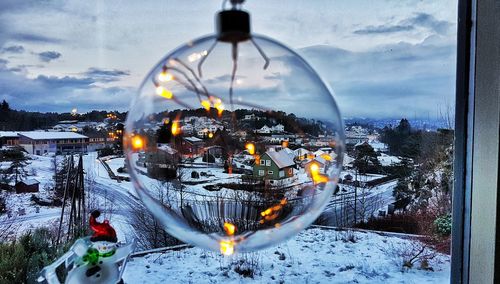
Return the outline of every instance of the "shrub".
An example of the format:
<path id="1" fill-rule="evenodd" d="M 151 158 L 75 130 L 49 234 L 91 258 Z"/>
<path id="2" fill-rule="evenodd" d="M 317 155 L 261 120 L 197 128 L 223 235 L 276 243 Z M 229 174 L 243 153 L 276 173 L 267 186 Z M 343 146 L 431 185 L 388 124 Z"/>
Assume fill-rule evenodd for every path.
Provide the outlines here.
<path id="1" fill-rule="evenodd" d="M 448 236 L 451 234 L 452 224 L 452 219 L 450 214 L 446 214 L 448 215 L 441 216 L 436 218 L 434 222 L 435 228 L 437 233 L 442 236 Z"/>
<path id="2" fill-rule="evenodd" d="M 29 232 L 24 235 L 18 240 L 11 243 L 6 243 L 0 244 L 0 283 L 36 283 L 36 279 L 39 271 L 45 266 L 52 262 L 57 256 L 57 250 L 51 242 L 53 238 L 52 234 L 45 228 L 36 229 L 33 233 Z"/>

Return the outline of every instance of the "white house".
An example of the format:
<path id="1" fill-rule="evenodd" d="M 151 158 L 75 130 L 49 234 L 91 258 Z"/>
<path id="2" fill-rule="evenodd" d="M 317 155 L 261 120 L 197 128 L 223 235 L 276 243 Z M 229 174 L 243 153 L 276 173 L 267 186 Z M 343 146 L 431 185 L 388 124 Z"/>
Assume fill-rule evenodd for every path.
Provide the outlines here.
<path id="1" fill-rule="evenodd" d="M 272 132 L 272 128 L 271 128 L 266 125 L 265 125 L 261 128 L 256 130 L 257 133 L 264 134 L 270 134 Z"/>
<path id="2" fill-rule="evenodd" d="M 284 132 L 284 125 L 280 124 L 276 124 L 278 125 L 272 126 L 271 131 L 276 133 L 280 133 Z"/>
<path id="3" fill-rule="evenodd" d="M 254 120 L 256 118 L 255 114 L 248 114 L 250 115 L 245 115 L 244 118 L 244 120 Z"/>
<path id="4" fill-rule="evenodd" d="M 19 145 L 25 149 L 28 153 L 38 155 L 49 153 L 63 154 L 78 153 L 86 153 L 87 151 L 88 137 L 74 132 L 57 132 L 35 131 L 30 131 L 28 132 L 19 132 Z"/>
<path id="5" fill-rule="evenodd" d="M 294 151 L 295 158 L 297 158 L 299 160 L 303 160 L 307 158 L 311 153 L 312 152 L 304 148 L 299 148 L 295 150 Z"/>

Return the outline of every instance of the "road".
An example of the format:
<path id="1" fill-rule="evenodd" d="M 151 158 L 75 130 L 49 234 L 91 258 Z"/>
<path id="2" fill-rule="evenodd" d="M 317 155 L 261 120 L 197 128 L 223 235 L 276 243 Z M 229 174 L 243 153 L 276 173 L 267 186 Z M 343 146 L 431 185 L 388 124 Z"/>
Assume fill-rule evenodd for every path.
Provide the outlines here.
<path id="1" fill-rule="evenodd" d="M 365 189 L 364 193 L 362 189 L 358 189 L 358 201 L 356 205 L 357 210 L 358 222 L 364 214 L 365 219 L 370 217 L 372 214 L 377 216 L 379 208 L 381 210 L 387 207 L 387 205 L 395 201 L 392 194 L 397 182 L 396 180 L 392 180 L 379 185 L 371 189 Z M 354 192 L 350 192 L 334 196 L 324 211 L 321 218 L 325 224 L 323 225 L 334 226 L 348 226 L 354 224 Z"/>
<path id="2" fill-rule="evenodd" d="M 94 187 L 92 193 L 96 194 L 101 200 L 106 199 L 113 204 L 113 214 L 119 215 L 126 218 L 130 216 L 131 211 L 130 209 L 141 205 L 140 201 L 127 192 L 122 188 L 117 185 L 109 184 L 105 184 L 97 182 Z M 10 218 L 6 218 L 7 216 L 1 219 L 1 225 L 9 225 L 13 223 L 19 224 L 21 223 L 28 222 L 32 223 L 38 220 L 42 221 L 50 219 L 60 218 L 60 210 L 54 212 L 44 212 L 26 215 L 14 216 Z"/>

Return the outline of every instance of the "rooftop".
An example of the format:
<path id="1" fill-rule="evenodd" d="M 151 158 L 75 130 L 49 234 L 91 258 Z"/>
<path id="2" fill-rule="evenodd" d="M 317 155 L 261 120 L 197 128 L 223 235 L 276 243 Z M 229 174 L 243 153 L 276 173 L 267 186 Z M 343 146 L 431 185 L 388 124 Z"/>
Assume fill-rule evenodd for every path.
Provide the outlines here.
<path id="1" fill-rule="evenodd" d="M 25 183 L 23 184 L 30 186 L 28 185 L 33 185 L 41 183 L 38 180 L 34 179 L 27 179 L 25 180 L 20 181 L 20 183 Z"/>
<path id="2" fill-rule="evenodd" d="M 267 151 L 266 153 L 276 164 L 280 169 L 282 168 L 289 167 L 295 165 L 294 161 L 293 160 L 286 152 L 282 151 L 277 151 L 279 152 L 273 151 Z"/>
<path id="3" fill-rule="evenodd" d="M 12 131 L 0 131 L 0 137 L 19 137 L 18 132 Z"/>
<path id="4" fill-rule="evenodd" d="M 89 137 L 73 132 L 57 132 L 35 131 L 30 131 L 28 132 L 18 132 L 20 136 L 22 136 L 35 140 L 40 140 L 59 139 L 80 139 L 87 138 Z"/>

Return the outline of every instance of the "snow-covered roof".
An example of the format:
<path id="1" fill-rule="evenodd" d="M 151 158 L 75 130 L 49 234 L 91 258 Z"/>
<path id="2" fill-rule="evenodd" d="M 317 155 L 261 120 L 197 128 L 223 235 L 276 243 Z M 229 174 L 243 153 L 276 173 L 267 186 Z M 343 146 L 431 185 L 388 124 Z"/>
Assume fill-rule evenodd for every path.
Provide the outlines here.
<path id="1" fill-rule="evenodd" d="M 19 137 L 18 132 L 12 131 L 0 131 L 0 137 Z"/>
<path id="2" fill-rule="evenodd" d="M 387 155 L 388 154 L 381 153 L 379 157 L 378 155 L 378 159 L 382 166 L 388 166 L 393 164 L 397 164 L 401 162 L 401 160 L 399 157 Z"/>
<path id="3" fill-rule="evenodd" d="M 190 137 L 184 137 L 184 139 L 190 142 L 199 142 L 203 141 L 202 139 L 192 136 Z"/>
<path id="4" fill-rule="evenodd" d="M 325 154 L 325 152 L 321 150 L 318 150 L 313 153 L 315 156 L 320 156 L 324 154 Z"/>
<path id="5" fill-rule="evenodd" d="M 279 152 L 273 151 L 267 151 L 266 153 L 276 164 L 280 169 L 283 168 L 287 167 L 292 166 L 295 164 L 293 160 L 286 152 L 282 151 L 277 151 Z"/>
<path id="6" fill-rule="evenodd" d="M 288 148 L 283 148 L 281 151 L 285 152 L 292 160 L 295 158 L 295 154 L 294 151 Z"/>
<path id="7" fill-rule="evenodd" d="M 27 132 L 19 132 L 19 135 L 35 140 L 40 140 L 59 139 L 82 139 L 87 138 L 89 137 L 73 132 L 57 132 L 37 131 L 31 131 Z"/>
<path id="8" fill-rule="evenodd" d="M 39 181 L 35 179 L 27 179 L 25 180 L 19 181 L 27 185 L 34 185 L 39 184 Z"/>
<path id="9" fill-rule="evenodd" d="M 157 144 L 157 148 L 164 151 L 169 154 L 173 155 L 173 154 L 177 153 L 177 150 L 174 149 L 167 144 L 159 143 Z"/>
<path id="10" fill-rule="evenodd" d="M 297 156 L 305 155 L 309 153 L 310 153 L 310 151 L 304 148 L 299 148 L 295 150 L 294 151 Z"/>
<path id="11" fill-rule="evenodd" d="M 387 144 L 383 143 L 379 141 L 373 140 L 371 140 L 368 142 L 371 147 L 376 151 L 380 152 L 381 151 L 387 151 L 388 149 L 388 148 Z"/>
<path id="12" fill-rule="evenodd" d="M 343 163 L 344 166 L 348 165 L 354 161 L 355 159 L 346 154 L 344 154 Z"/>

